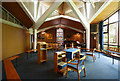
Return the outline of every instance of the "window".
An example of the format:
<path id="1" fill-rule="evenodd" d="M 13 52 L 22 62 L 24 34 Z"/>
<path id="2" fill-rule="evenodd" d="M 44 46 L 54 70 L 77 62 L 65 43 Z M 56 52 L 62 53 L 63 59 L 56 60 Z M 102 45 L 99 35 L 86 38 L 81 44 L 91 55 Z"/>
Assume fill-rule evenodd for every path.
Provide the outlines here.
<path id="1" fill-rule="evenodd" d="M 109 47 L 117 48 L 119 47 L 112 45 L 114 46 L 110 45 Z"/>
<path id="2" fill-rule="evenodd" d="M 1 18 L 3 18 L 1 19 L 6 20 L 19 25 L 24 26 L 21 22 L 10 13 L 3 7 L 0 6 L 0 11 L 1 13 L 2 11 L 2 16 L 0 12 L 0 19 Z"/>
<path id="3" fill-rule="evenodd" d="M 2 7 L 0 5 L 0 18 L 2 18 Z"/>
<path id="4" fill-rule="evenodd" d="M 103 35 L 104 39 L 103 37 L 104 44 L 108 44 L 108 33 L 104 34 Z"/>
<path id="5" fill-rule="evenodd" d="M 120 12 L 120 10 L 118 10 L 118 11 L 108 18 L 103 22 L 103 34 L 104 38 L 103 36 L 104 40 L 103 38 L 104 45 L 103 46 L 105 50 L 108 46 L 111 47 L 118 48 L 119 47 L 120 49 L 120 20 L 119 22 L 120 19 L 118 19 L 119 16 L 117 15 L 120 15 L 120 13 L 117 12 Z"/>
<path id="6" fill-rule="evenodd" d="M 118 45 L 118 23 L 113 23 L 115 24 L 110 24 L 109 27 L 109 44 L 114 45 Z"/>
<path id="7" fill-rule="evenodd" d="M 103 22 L 103 26 L 104 25 L 108 24 L 108 19 L 107 19 Z"/>
<path id="8" fill-rule="evenodd" d="M 14 23 L 14 17 L 13 16 L 9 14 L 9 21 Z"/>
<path id="9" fill-rule="evenodd" d="M 7 10 L 6 12 L 3 8 L 2 11 L 2 19 L 8 20 L 7 19 Z"/>
<path id="10" fill-rule="evenodd" d="M 108 46 L 109 45 L 103 45 L 104 50 L 106 50 Z"/>
<path id="11" fill-rule="evenodd" d="M 117 12 L 109 18 L 109 23 L 112 23 L 118 21 L 118 12 Z"/>
<path id="12" fill-rule="evenodd" d="M 59 28 L 58 30 L 57 28 L 57 42 L 59 43 L 63 43 L 63 29 Z"/>
<path id="13" fill-rule="evenodd" d="M 107 26 L 104 26 L 103 28 L 103 32 L 107 32 L 107 28 L 108 30 Z"/>
<path id="14" fill-rule="evenodd" d="M 118 29 L 119 33 L 119 37 L 118 35 L 119 41 L 119 48 L 120 46 L 120 21 L 119 23 L 119 31 Z"/>

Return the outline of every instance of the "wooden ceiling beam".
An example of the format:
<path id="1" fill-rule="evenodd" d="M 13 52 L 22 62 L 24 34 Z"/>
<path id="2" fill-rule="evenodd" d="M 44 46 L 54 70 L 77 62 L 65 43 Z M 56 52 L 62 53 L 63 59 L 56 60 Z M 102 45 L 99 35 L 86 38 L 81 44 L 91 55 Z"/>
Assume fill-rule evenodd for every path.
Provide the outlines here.
<path id="1" fill-rule="evenodd" d="M 68 0 L 67 4 L 70 6 L 73 11 L 77 16 L 81 22 L 81 24 L 85 27 L 86 31 L 86 41 L 87 47 L 85 47 L 89 49 L 90 47 L 90 25 L 88 21 L 82 14 L 78 8 L 72 0 Z"/>
<path id="2" fill-rule="evenodd" d="M 37 21 L 35 24 L 35 29 L 38 29 L 45 21 L 55 10 L 59 7 L 64 0 L 55 0 L 54 2 L 45 12 Z"/>
<path id="3" fill-rule="evenodd" d="M 78 8 L 72 0 L 68 0 L 67 4 L 68 4 L 76 15 L 78 17 L 82 24 L 85 28 L 86 29 L 88 29 L 89 25 L 89 22 L 87 20 L 82 14 Z"/>
<path id="4" fill-rule="evenodd" d="M 89 0 L 93 7 L 94 8 L 95 8 L 95 4 L 94 4 L 93 0 Z"/>

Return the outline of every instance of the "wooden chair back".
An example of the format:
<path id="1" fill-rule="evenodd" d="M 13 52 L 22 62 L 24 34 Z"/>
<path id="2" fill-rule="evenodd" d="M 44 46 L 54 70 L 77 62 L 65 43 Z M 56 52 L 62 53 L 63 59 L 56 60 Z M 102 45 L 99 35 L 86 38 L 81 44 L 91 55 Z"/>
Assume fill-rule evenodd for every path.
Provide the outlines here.
<path id="1" fill-rule="evenodd" d="M 118 52 L 120 53 L 120 48 L 118 48 Z"/>

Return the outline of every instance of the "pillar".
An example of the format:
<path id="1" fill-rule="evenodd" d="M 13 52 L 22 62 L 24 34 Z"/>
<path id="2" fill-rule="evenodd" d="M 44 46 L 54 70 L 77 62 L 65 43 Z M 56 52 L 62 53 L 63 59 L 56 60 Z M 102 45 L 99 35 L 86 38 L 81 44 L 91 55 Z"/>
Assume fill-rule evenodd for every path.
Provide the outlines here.
<path id="1" fill-rule="evenodd" d="M 89 49 L 90 47 L 90 27 L 86 29 L 86 44 L 88 45 L 85 47 Z"/>
<path id="2" fill-rule="evenodd" d="M 37 29 L 33 29 L 33 49 L 36 49 L 37 45 Z"/>

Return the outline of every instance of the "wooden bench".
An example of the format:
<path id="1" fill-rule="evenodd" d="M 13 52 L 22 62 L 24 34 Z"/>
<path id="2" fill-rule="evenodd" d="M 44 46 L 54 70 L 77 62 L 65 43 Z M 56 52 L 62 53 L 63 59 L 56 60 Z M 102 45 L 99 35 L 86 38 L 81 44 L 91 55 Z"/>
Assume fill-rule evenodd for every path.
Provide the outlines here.
<path id="1" fill-rule="evenodd" d="M 104 50 L 104 53 L 108 54 L 112 57 L 113 61 L 112 59 L 112 64 L 114 64 L 114 59 L 116 58 L 120 58 L 120 48 L 108 47 L 107 50 Z"/>
<path id="2" fill-rule="evenodd" d="M 120 48 L 117 48 L 109 47 L 105 50 L 104 51 L 105 54 L 109 54 L 111 57 L 111 54 L 118 54 L 116 55 L 120 56 Z M 118 58 L 119 58 L 119 57 L 118 56 Z"/>
<path id="3" fill-rule="evenodd" d="M 28 54 L 32 52 L 39 50 L 37 49 L 34 49 L 26 51 L 27 55 L 27 60 L 28 58 Z"/>
<path id="4" fill-rule="evenodd" d="M 111 54 L 113 61 L 112 59 L 112 64 L 114 64 L 114 59 L 116 58 L 120 58 L 120 55 L 115 54 Z"/>

